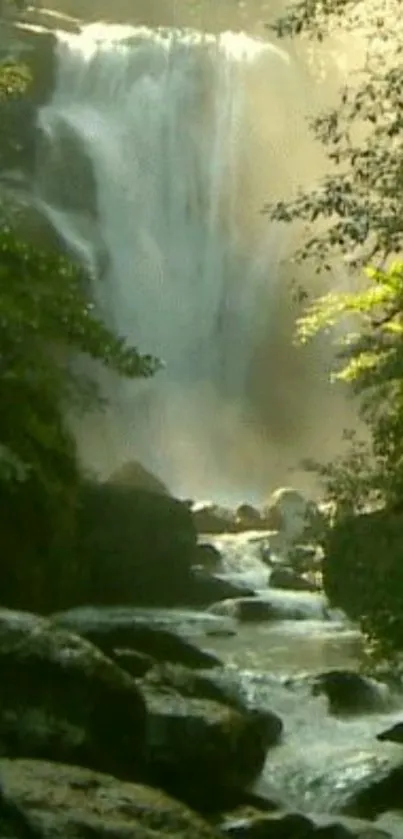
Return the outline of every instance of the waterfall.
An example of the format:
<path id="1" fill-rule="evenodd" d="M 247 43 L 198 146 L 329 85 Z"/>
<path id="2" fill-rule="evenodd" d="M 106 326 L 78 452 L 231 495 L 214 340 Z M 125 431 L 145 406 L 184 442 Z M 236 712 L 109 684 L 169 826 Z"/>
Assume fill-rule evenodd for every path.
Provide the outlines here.
<path id="1" fill-rule="evenodd" d="M 282 259 L 287 254 L 289 231 L 269 224 L 261 211 L 264 203 L 290 185 L 303 160 L 307 131 L 300 114 L 307 88 L 286 53 L 269 43 L 229 32 L 215 36 L 184 30 L 158 30 L 97 24 L 85 27 L 79 35 L 59 34 L 57 83 L 52 100 L 40 110 L 41 150 L 36 187 L 38 201 L 70 248 L 87 264 L 93 278 L 93 296 L 108 323 L 142 350 L 161 357 L 166 367 L 150 382 L 120 382 L 104 377 L 101 384 L 110 404 L 105 414 L 90 417 L 76 429 L 85 458 L 105 472 L 127 459 L 135 458 L 157 471 L 177 492 L 201 494 L 215 487 L 228 495 L 237 481 L 249 490 L 267 480 L 267 465 L 263 468 L 265 436 L 256 417 L 250 383 L 256 353 L 261 344 L 270 355 L 270 323 L 275 333 L 282 279 Z M 264 364 L 259 386 L 275 391 L 276 381 L 265 381 Z M 279 354 L 279 387 L 283 387 L 281 365 Z M 281 352 L 274 337 L 272 353 Z"/>

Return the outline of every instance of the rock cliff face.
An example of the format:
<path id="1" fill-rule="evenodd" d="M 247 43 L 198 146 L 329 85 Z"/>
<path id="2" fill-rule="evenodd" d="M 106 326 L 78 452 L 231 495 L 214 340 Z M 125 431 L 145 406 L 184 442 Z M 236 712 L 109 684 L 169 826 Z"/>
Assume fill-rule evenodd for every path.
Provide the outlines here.
<path id="1" fill-rule="evenodd" d="M 37 108 L 48 100 L 53 89 L 56 65 L 55 56 L 56 36 L 45 27 L 37 27 L 18 22 L 2 21 L 0 36 L 0 56 L 3 61 L 19 61 L 28 68 L 31 78 L 23 95 L 11 97 L 9 101 L 2 103 L 2 115 L 0 133 L 0 169 L 4 172 L 17 171 L 27 179 L 32 172 L 35 162 L 35 152 L 36 118 Z"/>
<path id="2" fill-rule="evenodd" d="M 45 136 L 38 126 L 38 109 L 49 101 L 53 92 L 57 67 L 57 37 L 53 29 L 60 28 L 70 28 L 63 19 L 49 13 L 27 13 L 22 20 L 2 19 L 0 27 L 0 62 L 14 62 L 28 72 L 28 83 L 23 93 L 1 100 L 0 139 L 0 191 L 2 202 L 2 210 L 12 208 L 11 220 L 14 227 L 23 233 L 24 238 L 32 241 L 37 245 L 65 252 L 66 246 L 35 200 L 32 186 L 40 156 L 49 154 Z M 35 14 L 38 19 L 35 23 Z"/>

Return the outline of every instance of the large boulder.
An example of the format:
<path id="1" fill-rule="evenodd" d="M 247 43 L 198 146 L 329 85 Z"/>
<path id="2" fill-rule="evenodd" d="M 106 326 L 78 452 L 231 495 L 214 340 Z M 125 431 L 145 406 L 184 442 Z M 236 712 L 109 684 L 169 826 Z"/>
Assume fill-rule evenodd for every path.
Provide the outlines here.
<path id="1" fill-rule="evenodd" d="M 164 691 L 173 690 L 184 697 L 213 701 L 247 714 L 251 711 L 260 710 L 264 712 L 268 728 L 267 729 L 268 746 L 277 745 L 283 732 L 283 723 L 279 716 L 264 705 L 257 705 L 255 700 L 251 699 L 241 680 L 234 673 L 223 668 L 201 673 L 190 670 L 179 665 L 165 664 L 159 664 L 148 670 L 143 680 L 145 684 L 152 685 Z"/>
<path id="2" fill-rule="evenodd" d="M 197 567 L 211 572 L 220 568 L 222 561 L 222 556 L 217 547 L 208 543 L 202 542 L 198 544 L 195 559 L 195 567 Z"/>
<path id="3" fill-rule="evenodd" d="M 10 839 L 102 839 L 177 839 L 182 836 L 188 839 L 214 839 L 215 833 L 212 828 L 183 805 L 171 799 L 160 791 L 135 784 L 120 781 L 113 777 L 77 767 L 31 760 L 14 760 L 0 759 L 0 771 L 7 807 L 2 807 L 0 800 L 0 837 Z"/>
<path id="4" fill-rule="evenodd" d="M 331 670 L 315 676 L 312 690 L 314 695 L 324 694 L 328 697 L 330 712 L 339 715 L 344 715 L 368 713 L 379 711 L 384 708 L 387 701 L 385 694 L 381 691 L 381 686 L 372 680 L 352 670 Z"/>
<path id="5" fill-rule="evenodd" d="M 281 532 L 290 546 L 296 542 L 306 537 L 319 528 L 322 520 L 318 507 L 313 501 L 308 500 L 297 490 L 287 487 L 282 487 L 273 492 L 263 508 L 262 515 L 267 529 Z"/>
<path id="6" fill-rule="evenodd" d="M 203 534 L 210 534 L 233 533 L 237 532 L 238 528 L 236 524 L 234 513 L 228 509 L 210 502 L 197 502 L 191 506 L 193 517 L 198 533 Z"/>
<path id="7" fill-rule="evenodd" d="M 269 581 L 269 587 L 286 590 L 303 591 L 317 591 L 318 587 L 312 582 L 296 572 L 293 569 L 286 566 L 276 566 L 271 571 Z"/>
<path id="8" fill-rule="evenodd" d="M 139 683 L 148 711 L 147 731 L 149 782 L 164 789 L 202 812 L 213 812 L 224 808 L 236 795 L 241 796 L 244 791 L 257 780 L 263 768 L 269 747 L 280 739 L 283 724 L 276 717 L 276 732 L 272 713 L 256 709 L 241 711 L 221 702 L 184 696 L 169 685 L 158 685 L 146 679 Z"/>
<path id="9" fill-rule="evenodd" d="M 187 614 L 155 610 L 145 610 L 110 608 L 82 608 L 60 613 L 53 616 L 52 621 L 55 627 L 71 631 L 89 640 L 107 655 L 114 656 L 122 651 L 135 651 L 158 661 L 177 663 L 192 669 L 206 669 L 220 665 L 220 661 L 213 654 L 201 649 L 180 634 L 180 630 L 188 632 Z M 207 633 L 211 624 L 220 626 L 222 622 L 210 621 L 207 616 L 201 615 L 201 629 L 196 623 L 198 617 L 196 613 L 195 618 L 195 631 Z"/>
<path id="10" fill-rule="evenodd" d="M 122 465 L 113 472 L 107 480 L 107 483 L 117 485 L 146 490 L 154 493 L 165 495 L 170 495 L 168 487 L 155 475 L 147 469 L 138 461 L 132 461 Z"/>
<path id="11" fill-rule="evenodd" d="M 403 746 L 403 722 L 398 722 L 393 725 L 387 729 L 381 732 L 377 736 L 377 740 L 381 742 L 392 742 Z"/>
<path id="12" fill-rule="evenodd" d="M 392 764 L 390 760 L 379 760 L 373 764 L 372 770 L 363 775 L 361 779 L 357 778 L 357 782 L 351 784 L 346 791 L 345 801 L 342 807 L 342 812 L 355 817 L 373 819 L 379 815 L 388 811 L 401 810 L 403 781 L 403 762 Z"/>
<path id="13" fill-rule="evenodd" d="M 229 617 L 244 622 L 255 622 L 285 620 L 292 620 L 327 619 L 327 607 L 326 602 L 322 596 L 316 593 L 306 592 L 300 592 L 285 590 L 269 589 L 267 595 L 251 597 L 241 597 L 225 600 L 212 605 L 209 609 L 210 613 Z"/>
<path id="14" fill-rule="evenodd" d="M 152 687 L 163 693 L 174 692 L 187 699 L 207 700 L 226 706 L 246 715 L 260 711 L 266 723 L 266 740 L 268 748 L 277 745 L 282 737 L 283 729 L 283 723 L 279 716 L 265 706 L 260 706 L 248 697 L 240 681 L 223 669 L 200 673 L 200 672 L 191 671 L 179 665 L 165 664 L 159 664 L 148 670 L 141 683 L 148 688 Z"/>
<path id="15" fill-rule="evenodd" d="M 77 550 L 87 574 L 87 590 L 81 593 L 81 603 L 88 602 L 105 605 L 125 604 L 171 606 L 187 602 L 187 593 L 191 583 L 190 570 L 193 563 L 197 542 L 196 532 L 191 513 L 183 503 L 169 496 L 125 485 L 88 483 L 83 487 L 78 525 Z"/>
<path id="16" fill-rule="evenodd" d="M 235 521 L 238 531 L 253 531 L 261 529 L 265 527 L 265 524 L 258 509 L 247 503 L 243 503 L 236 508 Z"/>
<path id="17" fill-rule="evenodd" d="M 241 581 L 234 580 L 222 574 L 208 572 L 203 568 L 196 567 L 192 569 L 191 577 L 192 581 L 191 585 L 189 586 L 187 602 L 193 606 L 198 607 L 205 607 L 210 605 L 217 601 L 240 597 L 254 597 L 254 590 Z"/>
<path id="18" fill-rule="evenodd" d="M 133 679 L 107 658 L 89 642 L 71 633 L 53 626 L 45 620 L 34 616 L 0 610 L 0 753 L 13 757 L 34 757 L 79 764 L 133 779 L 138 777 L 144 763 L 146 713 L 144 701 Z"/>
<path id="19" fill-rule="evenodd" d="M 267 600 L 256 597 L 239 597 L 237 598 L 230 598 L 214 604 L 210 608 L 210 612 L 217 615 L 225 615 L 244 623 L 276 620 L 278 615 L 272 604 Z"/>
<path id="20" fill-rule="evenodd" d="M 144 684 L 155 687 L 164 691 L 171 690 L 186 698 L 193 698 L 217 702 L 239 710 L 244 710 L 245 706 L 241 692 L 236 690 L 232 684 L 226 684 L 222 679 L 215 679 L 213 674 L 218 672 L 214 671 L 208 673 L 191 670 L 180 665 L 168 663 L 156 664 L 148 670 L 143 680 Z"/>

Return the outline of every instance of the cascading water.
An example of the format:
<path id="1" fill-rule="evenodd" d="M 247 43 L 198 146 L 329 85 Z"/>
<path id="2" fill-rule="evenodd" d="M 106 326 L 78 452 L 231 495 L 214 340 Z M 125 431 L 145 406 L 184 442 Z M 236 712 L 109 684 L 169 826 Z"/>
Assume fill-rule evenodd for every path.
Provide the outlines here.
<path id="1" fill-rule="evenodd" d="M 248 384 L 260 345 L 268 357 L 267 336 L 273 326 L 273 353 L 281 352 L 275 338 L 282 259 L 287 252 L 288 232 L 270 225 L 260 212 L 265 201 L 292 180 L 290 174 L 302 161 L 306 128 L 286 92 L 292 86 L 293 98 L 305 98 L 304 77 L 297 81 L 286 54 L 268 43 L 229 33 L 213 36 L 183 31 L 93 25 L 78 35 L 60 35 L 56 91 L 39 118 L 46 149 L 38 169 L 37 199 L 71 248 L 87 263 L 94 277 L 93 294 L 108 322 L 144 352 L 156 354 L 166 367 L 152 382 L 119 383 L 104 379 L 103 385 L 112 405 L 104 418 L 92 417 L 78 431 L 87 460 L 107 472 L 120 461 L 137 458 L 163 476 L 177 492 L 200 494 L 210 491 L 229 493 L 234 484 L 243 483 L 248 493 L 267 479 L 268 464 L 264 465 L 264 435 L 255 414 Z M 260 388 L 277 388 L 260 376 Z"/>

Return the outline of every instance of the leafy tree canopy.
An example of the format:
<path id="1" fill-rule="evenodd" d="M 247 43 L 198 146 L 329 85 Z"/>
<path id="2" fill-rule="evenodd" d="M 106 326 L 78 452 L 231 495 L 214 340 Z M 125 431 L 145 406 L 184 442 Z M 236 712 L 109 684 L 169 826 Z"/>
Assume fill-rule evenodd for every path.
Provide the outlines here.
<path id="1" fill-rule="evenodd" d="M 352 75 L 350 84 L 342 90 L 338 104 L 312 121 L 313 132 L 325 147 L 332 165 L 330 172 L 313 190 L 299 193 L 294 202 L 268 205 L 266 210 L 271 218 L 283 221 L 302 219 L 309 225 L 310 234 L 297 254 L 297 259 L 314 258 L 318 272 L 329 266 L 329 257 L 334 254 L 343 256 L 346 265 L 354 269 L 373 262 L 379 266 L 391 253 L 397 255 L 401 252 L 403 233 L 402 194 L 403 176 L 403 19 L 401 0 L 302 0 L 273 27 L 280 36 L 299 34 L 322 38 L 331 31 L 351 32 L 366 45 L 366 54 L 362 70 Z M 316 233 L 313 226 L 319 218 L 326 222 L 325 232 Z"/>
<path id="2" fill-rule="evenodd" d="M 365 59 L 359 72 L 352 77 L 350 86 L 341 89 L 337 105 L 311 122 L 313 132 L 325 147 L 330 161 L 329 172 L 312 190 L 300 191 L 294 200 L 268 205 L 266 210 L 270 218 L 286 222 L 302 219 L 306 224 L 307 236 L 295 256 L 297 261 L 311 260 L 315 272 L 326 272 L 335 259 L 341 260 L 354 277 L 354 291 L 330 293 L 312 302 L 298 322 L 298 340 L 310 340 L 321 330 L 329 330 L 345 320 L 334 378 L 348 382 L 361 397 L 363 414 L 371 430 L 373 446 L 370 455 L 379 461 L 378 483 L 390 485 L 391 474 L 385 479 L 385 457 L 391 469 L 395 457 L 395 475 L 397 479 L 397 428 L 401 426 L 403 363 L 402 319 L 403 311 L 403 267 L 398 258 L 403 249 L 403 37 L 403 19 L 400 0 L 301 0 L 275 24 L 276 33 L 282 37 L 293 35 L 322 38 L 331 32 L 352 32 L 366 44 Z M 365 268 L 371 262 L 376 268 Z"/>
<path id="3" fill-rule="evenodd" d="M 300 191 L 292 201 L 267 205 L 268 217 L 285 223 L 300 219 L 306 224 L 306 236 L 295 257 L 297 261 L 312 260 L 313 270 L 321 274 L 329 270 L 336 259 L 341 260 L 353 281 L 349 292 L 332 291 L 311 302 L 297 323 L 297 339 L 303 342 L 313 339 L 318 332 L 326 330 L 337 336 L 337 360 L 332 378 L 346 382 L 360 398 L 361 411 L 369 433 L 369 441 L 359 441 L 353 432 L 345 433 L 350 444 L 347 453 L 330 463 L 308 465 L 323 479 L 327 499 L 337 502 L 333 526 L 325 535 L 324 583 L 330 597 L 356 619 L 360 619 L 366 634 L 401 648 L 403 636 L 401 524 L 400 515 L 403 505 L 403 76 L 403 20 L 401 0 L 300 0 L 274 27 L 280 37 L 296 36 L 323 39 L 329 34 L 350 33 L 355 38 L 352 49 L 364 44 L 363 66 L 350 77 L 348 85 L 341 90 L 338 104 L 312 121 L 313 133 L 326 149 L 330 163 L 327 175 L 310 190 Z M 356 515 L 367 511 L 380 505 L 385 508 L 369 518 Z"/>

